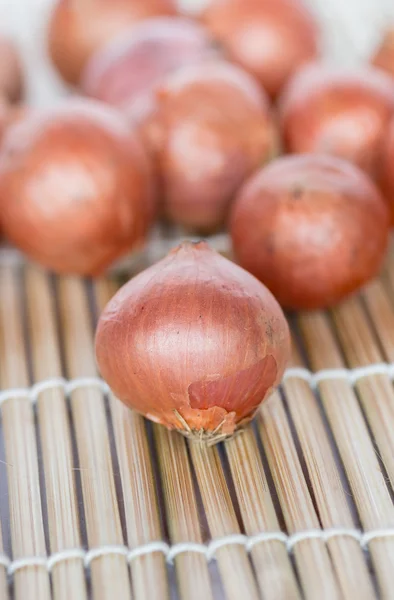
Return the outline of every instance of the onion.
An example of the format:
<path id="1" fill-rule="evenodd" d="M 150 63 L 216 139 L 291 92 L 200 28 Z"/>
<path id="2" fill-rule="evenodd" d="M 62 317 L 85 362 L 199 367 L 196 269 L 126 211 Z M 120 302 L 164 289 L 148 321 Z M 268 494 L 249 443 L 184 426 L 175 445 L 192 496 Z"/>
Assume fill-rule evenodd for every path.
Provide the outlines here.
<path id="1" fill-rule="evenodd" d="M 350 70 L 315 64 L 303 68 L 291 81 L 281 100 L 281 122 L 284 142 L 289 152 L 321 152 L 333 154 L 350 160 L 375 177 L 379 162 L 383 140 L 394 109 L 394 81 L 383 72 L 368 66 Z"/>
<path id="2" fill-rule="evenodd" d="M 102 375 L 117 396 L 126 404 L 152 420 L 202 441 L 215 442 L 231 434 L 241 425 L 251 419 L 260 404 L 280 381 L 289 355 L 290 344 L 288 326 L 279 305 L 269 291 L 250 274 L 210 249 L 205 242 L 186 242 L 171 251 L 167 257 L 129 281 L 110 301 L 100 318 L 96 334 L 96 357 Z"/>
<path id="3" fill-rule="evenodd" d="M 4 37 L 0 37 L 0 95 L 3 95 L 8 101 L 12 103 L 20 101 L 22 97 L 24 87 L 22 66 L 20 56 L 16 45 L 9 39 Z"/>
<path id="4" fill-rule="evenodd" d="M 111 262 L 142 242 L 154 215 L 154 194 L 151 186 L 150 165 L 140 144 L 129 131 L 123 119 L 110 108 L 93 101 L 75 100 L 44 114 L 35 114 L 10 128 L 5 136 L 0 157 L 0 208 L 5 235 L 18 247 L 36 261 L 58 272 L 94 275 L 101 273 Z"/>
<path id="5" fill-rule="evenodd" d="M 237 67 L 223 62 L 210 62 L 181 69 L 171 77 L 158 93 L 158 109 L 144 132 L 159 165 L 164 197 L 164 205 L 167 216 L 176 223 L 203 232 L 213 231 L 224 223 L 230 203 L 239 187 L 251 172 L 270 157 L 275 147 L 275 133 L 268 100 L 265 94 L 248 74 Z"/>
<path id="6" fill-rule="evenodd" d="M 390 28 L 385 33 L 381 43 L 376 52 L 372 60 L 372 64 L 377 67 L 383 70 L 393 77 L 394 77 L 394 27 Z"/>
<path id="7" fill-rule="evenodd" d="M 335 157 L 313 154 L 285 157 L 277 160 L 259 172 L 244 186 L 237 199 L 231 217 L 230 229 L 235 253 L 241 265 L 265 283 L 283 306 L 294 309 L 316 309 L 333 305 L 355 291 L 378 273 L 387 247 L 389 231 L 389 212 L 387 206 L 376 187 L 364 173 L 349 163 Z"/>
<path id="8" fill-rule="evenodd" d="M 203 21 L 215 37 L 221 42 L 229 57 L 256 77 L 271 96 L 276 96 L 293 72 L 302 64 L 314 58 L 317 54 L 317 33 L 313 19 L 301 2 L 297 0 L 214 0 L 203 14 Z"/>
<path id="9" fill-rule="evenodd" d="M 383 149 L 381 165 L 380 181 L 382 185 L 382 191 L 389 204 L 391 212 L 391 224 L 394 225 L 394 120 L 390 123 Z"/>
<path id="10" fill-rule="evenodd" d="M 82 70 L 90 57 L 103 46 L 133 24 L 150 17 L 164 15 L 176 15 L 176 0 L 58 0 L 49 25 L 49 37 L 48 41 L 50 56 L 60 73 L 66 81 L 72 84 L 78 84 Z"/>
<path id="11" fill-rule="evenodd" d="M 82 77 L 81 86 L 86 94 L 122 108 L 127 108 L 128 112 L 145 113 L 153 101 L 153 90 L 170 74 L 182 66 L 194 63 L 214 55 L 213 41 L 202 27 L 190 20 L 178 17 L 168 18 L 163 17 L 144 21 L 129 30 L 95 54 L 89 62 Z"/>

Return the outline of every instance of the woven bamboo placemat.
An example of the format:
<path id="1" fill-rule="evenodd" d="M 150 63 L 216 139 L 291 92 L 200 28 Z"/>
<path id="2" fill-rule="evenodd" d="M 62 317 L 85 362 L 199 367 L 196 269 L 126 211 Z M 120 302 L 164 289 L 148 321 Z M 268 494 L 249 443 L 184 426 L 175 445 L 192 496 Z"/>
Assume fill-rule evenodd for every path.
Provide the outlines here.
<path id="1" fill-rule="evenodd" d="M 2 539 L 0 550 L 0 599 L 65 600 L 168 599 L 194 600 L 220 598 L 231 600 L 280 599 L 393 598 L 394 546 L 394 388 L 394 255 L 392 251 L 382 276 L 358 295 L 332 311 L 292 315 L 294 337 L 293 358 L 281 388 L 266 402 L 252 426 L 226 444 L 209 448 L 187 443 L 183 437 L 144 421 L 113 398 L 96 373 L 92 340 L 97 313 L 116 289 L 115 280 L 84 281 L 75 277 L 55 278 L 40 269 L 0 256 L 0 407 L 1 413 L 0 484 Z"/>

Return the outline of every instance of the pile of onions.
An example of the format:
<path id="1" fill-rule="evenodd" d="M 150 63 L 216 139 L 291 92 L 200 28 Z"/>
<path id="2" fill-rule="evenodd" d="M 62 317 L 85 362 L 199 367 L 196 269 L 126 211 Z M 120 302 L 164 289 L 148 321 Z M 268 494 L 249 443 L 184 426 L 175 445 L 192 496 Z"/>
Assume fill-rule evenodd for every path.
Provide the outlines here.
<path id="1" fill-rule="evenodd" d="M 180 17 L 162 18 L 149 19 L 133 27 L 93 56 L 86 68 L 81 80 L 81 86 L 86 94 L 121 108 L 127 107 L 128 113 L 137 116 L 146 113 L 152 104 L 154 89 L 171 73 L 181 67 L 215 56 L 213 41 L 204 29 L 193 21 Z"/>
<path id="2" fill-rule="evenodd" d="M 373 58 L 372 63 L 375 66 L 383 70 L 393 77 L 394 77 L 394 27 L 387 30 L 380 45 L 377 50 Z"/>
<path id="3" fill-rule="evenodd" d="M 381 173 L 380 173 L 382 188 L 385 197 L 389 204 L 391 212 L 391 222 L 394 226 L 394 119 L 390 125 L 383 148 L 381 167 Z"/>
<path id="4" fill-rule="evenodd" d="M 203 21 L 212 33 L 221 43 L 229 58 L 240 65 L 254 75 L 272 97 L 277 96 L 288 79 L 302 64 L 316 57 L 317 53 L 317 33 L 314 21 L 300 0 L 213 0 L 203 15 Z"/>
<path id="5" fill-rule="evenodd" d="M 289 152 L 320 152 L 332 154 L 350 160 L 375 177 L 379 163 L 383 141 L 394 110 L 394 80 L 379 70 L 368 66 L 350 70 L 314 64 L 303 68 L 295 75 L 281 99 L 281 124 L 285 146 Z"/>
<path id="6" fill-rule="evenodd" d="M 250 274 L 210 249 L 206 242 L 185 242 L 170 252 L 168 256 L 129 281 L 110 301 L 100 318 L 96 335 L 96 357 L 102 375 L 119 399 L 148 418 L 198 440 L 214 443 L 230 435 L 241 425 L 251 419 L 260 404 L 280 381 L 289 356 L 290 344 L 288 326 L 279 305 L 269 291 Z"/>
<path id="7" fill-rule="evenodd" d="M 49 25 L 49 37 L 48 42 L 50 55 L 55 65 L 64 79 L 71 84 L 78 84 L 82 70 L 90 57 L 98 50 L 130 26 L 144 19 L 156 16 L 171 16 L 177 13 L 175 0 L 58 0 Z"/>
<path id="8" fill-rule="evenodd" d="M 226 219 L 230 203 L 242 183 L 251 172 L 270 158 L 275 146 L 275 133 L 268 99 L 255 81 L 244 71 L 228 63 L 212 61 L 188 67 L 177 71 L 157 93 L 157 109 L 144 132 L 159 166 L 163 192 L 165 213 L 173 222 L 204 233 L 213 231 L 222 225 Z"/>
<path id="9" fill-rule="evenodd" d="M 48 112 L 33 114 L 10 128 L 5 135 L 0 155 L 0 209 L 4 234 L 31 258 L 56 272 L 89 275 L 99 274 L 113 261 L 142 241 L 154 217 L 155 209 L 155 197 L 151 181 L 150 164 L 138 140 L 132 135 L 123 119 L 112 109 L 95 101 L 75 100 Z"/>
<path id="10" fill-rule="evenodd" d="M 0 37 L 0 95 L 4 97 L 8 102 L 13 103 L 19 102 L 22 97 L 24 89 L 23 72 L 20 56 L 15 44 L 9 39 L 4 37 Z"/>
<path id="11" fill-rule="evenodd" d="M 333 305 L 355 291 L 378 273 L 387 248 L 389 233 L 389 213 L 387 205 L 376 187 L 364 173 L 346 161 L 330 156 L 310 154 L 280 158 L 259 172 L 244 186 L 237 199 L 231 216 L 230 231 L 236 256 L 241 265 L 265 283 L 282 305 L 292 309 L 316 309 Z"/>

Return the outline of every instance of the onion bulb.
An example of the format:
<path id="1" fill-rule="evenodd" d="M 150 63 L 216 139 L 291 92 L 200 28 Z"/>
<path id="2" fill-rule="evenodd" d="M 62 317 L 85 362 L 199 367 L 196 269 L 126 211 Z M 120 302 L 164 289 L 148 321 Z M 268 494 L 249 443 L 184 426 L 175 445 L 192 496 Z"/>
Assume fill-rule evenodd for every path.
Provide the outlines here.
<path id="1" fill-rule="evenodd" d="M 389 204 L 391 212 L 391 224 L 394 225 L 394 119 L 389 126 L 383 149 L 380 178 L 384 195 Z"/>
<path id="2" fill-rule="evenodd" d="M 234 433 L 237 428 L 252 418 L 260 404 L 280 381 L 289 356 L 290 344 L 288 326 L 279 305 L 269 291 L 250 274 L 215 252 L 204 242 L 185 242 L 170 252 L 167 257 L 130 280 L 111 300 L 100 317 L 96 334 L 96 357 L 102 375 L 119 399 L 149 419 L 201 441 L 216 442 Z"/>
<path id="3" fill-rule="evenodd" d="M 227 216 L 229 205 L 239 187 L 252 171 L 271 157 L 275 147 L 275 132 L 268 99 L 255 81 L 245 72 L 237 67 L 224 62 L 211 62 L 182 68 L 162 86 L 157 94 L 157 110 L 145 129 L 144 134 L 158 163 L 164 197 L 164 208 L 167 215 L 172 221 L 185 227 L 203 232 L 213 231 L 223 224 Z"/>
<path id="4" fill-rule="evenodd" d="M 0 95 L 4 96 L 6 100 L 12 103 L 18 102 L 22 99 L 24 85 L 23 78 L 23 71 L 20 56 L 16 45 L 9 39 L 4 37 L 0 37 Z"/>
<path id="5" fill-rule="evenodd" d="M 14 244 L 34 260 L 57 272 L 90 275 L 99 274 L 113 261 L 143 241 L 154 215 L 155 200 L 151 182 L 150 164 L 140 143 L 130 132 L 124 120 L 112 109 L 95 101 L 73 100 L 51 111 L 35 114 L 11 127 L 6 133 L 0 155 L 0 209 L 4 233 Z"/>
<path id="6" fill-rule="evenodd" d="M 168 18 L 162 17 L 147 20 L 133 27 L 94 55 L 88 63 L 81 80 L 81 86 L 86 94 L 121 108 L 127 108 L 128 112 L 146 113 L 153 101 L 153 93 L 158 84 L 162 83 L 168 75 L 181 67 L 215 55 L 213 41 L 202 27 L 191 20 L 179 17 Z"/>
<path id="7" fill-rule="evenodd" d="M 49 36 L 48 43 L 50 56 L 61 75 L 68 83 L 78 84 L 83 69 L 88 60 L 94 53 L 119 34 L 132 25 L 144 19 L 156 16 L 169 16 L 177 13 L 175 0 L 58 0 L 52 15 L 49 26 Z"/>
<path id="8" fill-rule="evenodd" d="M 378 273 L 386 251 L 389 233 L 389 211 L 386 203 L 371 180 L 354 165 L 335 157 L 311 154 L 285 157 L 278 159 L 252 177 L 242 189 L 235 203 L 231 217 L 230 228 L 235 254 L 241 265 L 257 277 L 268 287 L 283 306 L 293 309 L 317 309 L 333 305 L 355 291 Z"/>
<path id="9" fill-rule="evenodd" d="M 314 21 L 300 0 L 214 0 L 203 13 L 203 21 L 212 33 L 221 43 L 229 58 L 240 65 L 256 77 L 272 97 L 276 97 L 288 79 L 300 65 L 313 59 L 317 54 L 317 33 Z"/>
<path id="10" fill-rule="evenodd" d="M 377 67 L 383 70 L 393 77 L 394 77 L 394 26 L 386 31 L 382 40 L 372 60 L 372 64 Z"/>
<path id="11" fill-rule="evenodd" d="M 304 67 L 295 75 L 281 99 L 280 109 L 282 130 L 285 146 L 291 152 L 312 152 L 333 154 L 351 161 L 375 178 L 378 167 L 382 146 L 389 122 L 394 111 L 394 81 L 383 72 L 368 66 L 350 70 L 315 64 Z"/>

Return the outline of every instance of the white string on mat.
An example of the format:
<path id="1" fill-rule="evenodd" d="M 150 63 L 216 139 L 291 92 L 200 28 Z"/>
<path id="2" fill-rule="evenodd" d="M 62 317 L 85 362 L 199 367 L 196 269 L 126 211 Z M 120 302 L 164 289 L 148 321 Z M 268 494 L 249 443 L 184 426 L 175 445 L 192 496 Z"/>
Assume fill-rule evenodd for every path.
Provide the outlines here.
<path id="1" fill-rule="evenodd" d="M 273 532 L 264 532 L 251 536 L 240 534 L 235 534 L 211 540 L 208 544 L 186 542 L 170 545 L 163 541 L 155 541 L 130 549 L 126 546 L 114 545 L 103 546 L 87 550 L 76 548 L 55 553 L 48 557 L 32 557 L 20 558 L 13 561 L 6 555 L 0 555 L 0 565 L 4 566 L 10 576 L 14 575 L 19 570 L 30 567 L 45 567 L 50 573 L 55 566 L 66 561 L 77 559 L 82 560 L 86 569 L 90 567 L 92 561 L 101 557 L 112 555 L 123 556 L 129 563 L 142 556 L 158 552 L 163 554 L 167 563 L 171 564 L 178 555 L 188 552 L 203 554 L 208 562 L 213 560 L 217 551 L 224 547 L 238 545 L 242 546 L 250 553 L 257 544 L 276 541 L 284 544 L 290 554 L 296 545 L 302 542 L 314 539 L 327 543 L 333 538 L 348 537 L 359 543 L 362 549 L 367 550 L 370 543 L 375 540 L 382 540 L 386 538 L 394 538 L 394 528 L 379 529 L 363 532 L 357 529 L 347 528 L 333 528 L 324 530 L 317 529 L 302 531 L 289 535 L 281 531 Z"/>
<path id="2" fill-rule="evenodd" d="M 361 379 L 369 376 L 378 375 L 387 375 L 390 380 L 394 380 L 394 363 L 378 363 L 351 369 L 342 368 L 321 370 L 317 372 L 313 372 L 305 368 L 300 367 L 288 368 L 283 377 L 283 381 L 291 379 L 301 379 L 307 382 L 312 389 L 316 389 L 322 381 L 339 379 L 343 379 L 353 386 Z M 66 396 L 71 395 L 74 391 L 85 388 L 96 387 L 104 394 L 108 394 L 110 391 L 109 387 L 100 377 L 85 377 L 68 380 L 60 377 L 40 381 L 28 388 L 16 388 L 4 390 L 0 392 L 0 405 L 6 401 L 11 399 L 22 398 L 29 399 L 34 405 L 43 392 L 59 388 L 63 391 Z"/>

